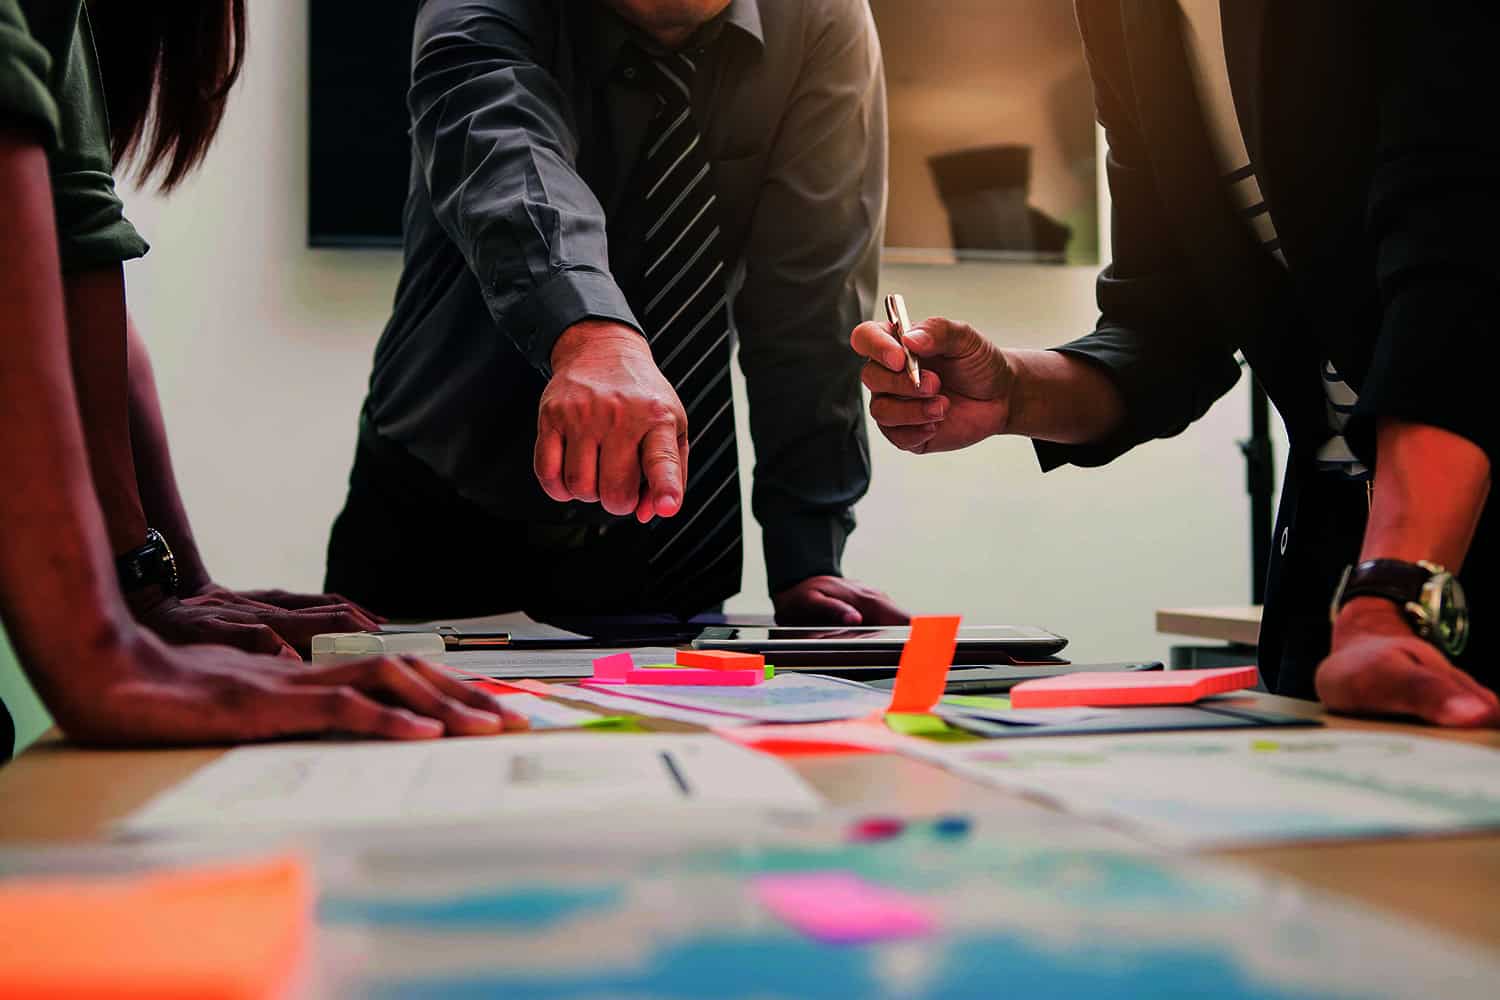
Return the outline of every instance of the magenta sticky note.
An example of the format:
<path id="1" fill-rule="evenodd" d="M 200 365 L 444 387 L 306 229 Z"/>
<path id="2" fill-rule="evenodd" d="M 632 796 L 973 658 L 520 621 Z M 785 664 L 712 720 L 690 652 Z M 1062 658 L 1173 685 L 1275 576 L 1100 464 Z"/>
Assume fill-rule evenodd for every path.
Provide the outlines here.
<path id="1" fill-rule="evenodd" d="M 922 899 L 900 891 L 875 885 L 848 872 L 809 872 L 756 877 L 752 883 L 752 891 L 756 898 L 781 921 L 812 938 L 828 943 L 851 944 L 918 937 L 933 933 L 937 927 L 937 919 L 930 906 Z"/>
<path id="2" fill-rule="evenodd" d="M 634 669 L 634 662 L 630 653 L 618 653 L 593 660 L 594 675 L 592 679 L 597 682 L 604 683 L 625 683 L 628 674 Z"/>
<path id="3" fill-rule="evenodd" d="M 750 686 L 762 683 L 765 678 L 763 669 L 749 669 L 727 670 L 699 668 L 665 667 L 656 669 L 634 669 L 629 671 L 623 680 L 632 684 L 672 686 Z"/>

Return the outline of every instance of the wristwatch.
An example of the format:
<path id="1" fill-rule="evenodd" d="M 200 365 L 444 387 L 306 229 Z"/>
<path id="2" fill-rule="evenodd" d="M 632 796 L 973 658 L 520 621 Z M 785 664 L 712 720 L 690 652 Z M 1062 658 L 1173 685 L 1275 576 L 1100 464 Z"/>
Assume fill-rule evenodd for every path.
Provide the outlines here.
<path id="1" fill-rule="evenodd" d="M 178 572 L 174 556 L 164 537 L 156 529 L 148 529 L 145 544 L 118 557 L 116 561 L 121 589 L 127 594 L 152 586 L 157 586 L 167 595 L 176 595 L 179 585 Z"/>
<path id="2" fill-rule="evenodd" d="M 1335 619 L 1344 605 L 1356 597 L 1375 596 L 1392 601 L 1401 609 L 1417 636 L 1432 644 L 1450 656 L 1457 656 L 1465 648 L 1469 634 L 1470 618 L 1463 589 L 1456 578 L 1441 566 L 1428 561 L 1408 562 L 1391 559 L 1375 559 L 1346 568 L 1334 596 L 1330 615 Z"/>

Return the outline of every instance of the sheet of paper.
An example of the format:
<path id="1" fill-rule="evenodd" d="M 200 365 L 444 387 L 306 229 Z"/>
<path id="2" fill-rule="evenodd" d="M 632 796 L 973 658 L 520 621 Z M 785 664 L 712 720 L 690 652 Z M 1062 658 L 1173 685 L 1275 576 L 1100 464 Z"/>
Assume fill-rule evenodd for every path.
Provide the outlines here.
<path id="1" fill-rule="evenodd" d="M 123 830 L 135 835 L 229 833 L 534 820 L 540 814 L 699 807 L 813 809 L 820 799 L 800 778 L 778 761 L 707 734 L 626 734 L 556 733 L 394 744 L 304 743 L 241 748 L 219 758 L 124 821 Z"/>
<path id="2" fill-rule="evenodd" d="M 1252 729 L 1244 731 L 1140 734 L 1132 736 L 1076 736 L 1062 740 L 1021 738 L 973 744 L 921 744 L 911 751 L 972 779 L 1045 798 L 1074 813 L 1111 821 L 1166 846 L 1193 848 L 1274 841 L 1445 832 L 1500 827 L 1500 750 L 1432 738 L 1378 733 Z"/>
<path id="3" fill-rule="evenodd" d="M 655 703 L 609 693 L 622 685 L 602 685 L 597 688 L 572 685 L 558 685 L 530 679 L 513 682 L 515 686 L 545 697 L 558 698 L 595 705 L 620 714 L 645 716 L 710 728 L 754 725 L 755 720 L 713 712 L 700 711 L 661 703 Z"/>
<path id="4" fill-rule="evenodd" d="M 936 714 L 960 724 L 965 717 L 993 721 L 1016 726 L 1033 726 L 1066 725 L 1106 716 L 1112 710 L 1087 708 L 1003 709 L 978 708 L 965 705 L 951 706 L 946 698 L 935 710 Z"/>
<path id="5" fill-rule="evenodd" d="M 905 748 L 910 739 L 888 729 L 883 723 L 856 720 L 801 724 L 766 724 L 714 730 L 724 738 L 764 752 L 789 756 L 801 756 L 816 753 L 819 747 L 832 748 L 831 753 L 856 749 L 871 752 L 894 752 Z"/>
<path id="6" fill-rule="evenodd" d="M 763 722 L 815 722 L 864 717 L 884 710 L 889 699 L 886 693 L 855 682 L 820 675 L 800 674 L 779 674 L 759 685 L 747 687 L 669 687 L 620 684 L 602 686 L 612 694 L 646 702 L 723 714 Z"/>
<path id="7" fill-rule="evenodd" d="M 496 699 L 502 706 L 526 717 L 533 731 L 561 728 L 579 728 L 604 717 L 600 714 L 557 703 L 529 693 L 499 695 Z"/>
<path id="8" fill-rule="evenodd" d="M 975 815 L 970 837 L 939 841 L 925 822 L 878 844 L 849 841 L 847 816 L 830 825 L 823 814 L 799 823 L 793 840 L 728 827 L 691 846 L 672 816 L 652 833 L 641 813 L 619 813 L 599 823 L 551 823 L 534 833 L 556 836 L 533 847 L 511 845 L 526 824 L 497 825 L 466 845 L 450 832 L 354 859 L 329 872 L 319 910 L 320 950 L 352 976 L 337 997 L 548 997 L 572 1000 L 847 998 L 1047 1000 L 1105 997 L 1299 1000 L 1493 1000 L 1500 977 L 1500 954 L 1401 918 L 1239 867 L 1078 840 L 1067 818 L 1031 809 L 1059 825 L 1035 830 L 1016 815 Z M 935 936 L 862 946 L 814 940 L 785 926 L 753 892 L 760 879 L 851 872 L 937 922 Z M 705 812 L 681 816 L 701 823 Z"/>
<path id="9" fill-rule="evenodd" d="M 462 632 L 474 633 L 487 632 L 509 632 L 518 637 L 535 640 L 569 641 L 587 644 L 590 638 L 584 635 L 542 623 L 521 612 L 461 619 L 444 619 L 422 623 L 386 626 L 385 631 L 412 632 L 435 632 L 440 627 L 450 627 Z"/>
<path id="10" fill-rule="evenodd" d="M 618 651 L 591 649 L 563 650 L 518 650 L 497 649 L 452 651 L 431 658 L 442 664 L 480 676 L 495 678 L 543 678 L 566 679 L 592 677 L 594 660 Z M 671 661 L 676 651 L 666 647 L 646 647 L 628 651 L 639 664 Z"/>

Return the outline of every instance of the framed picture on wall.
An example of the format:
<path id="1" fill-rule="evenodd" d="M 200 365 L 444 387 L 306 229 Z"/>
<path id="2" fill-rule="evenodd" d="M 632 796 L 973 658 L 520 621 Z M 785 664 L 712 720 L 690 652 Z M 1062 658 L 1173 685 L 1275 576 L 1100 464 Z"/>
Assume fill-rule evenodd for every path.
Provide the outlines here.
<path id="1" fill-rule="evenodd" d="M 1091 86 L 1071 2 L 1060 0 L 944 0 L 939 5 L 915 0 L 870 0 L 885 59 L 890 121 L 890 184 L 886 258 L 893 262 L 984 259 L 1030 263 L 1096 265 L 1100 256 L 1094 107 Z"/>

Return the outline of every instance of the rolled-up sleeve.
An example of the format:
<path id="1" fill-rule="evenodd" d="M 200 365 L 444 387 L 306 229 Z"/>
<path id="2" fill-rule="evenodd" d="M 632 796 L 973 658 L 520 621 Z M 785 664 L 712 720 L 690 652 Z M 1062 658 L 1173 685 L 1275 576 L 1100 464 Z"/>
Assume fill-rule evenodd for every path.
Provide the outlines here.
<path id="1" fill-rule="evenodd" d="M 58 142 L 58 111 L 47 82 L 52 64 L 47 52 L 31 35 L 24 16 L 16 0 L 0 0 L 0 122 L 9 127 L 18 126 L 32 130 L 40 143 L 49 150 L 55 149 Z"/>
<path id="2" fill-rule="evenodd" d="M 741 337 L 740 363 L 746 376 L 757 463 L 752 498 L 753 512 L 762 526 L 769 585 L 773 593 L 811 576 L 840 574 L 844 544 L 854 525 L 852 506 L 869 489 L 870 465 L 857 357 L 848 348 L 849 331 L 871 312 L 877 286 L 884 225 L 887 148 L 884 80 L 878 42 L 867 4 L 848 0 L 837 5 L 837 14 L 818 28 L 773 145 L 747 241 L 745 283 L 735 302 L 736 324 Z"/>
<path id="3" fill-rule="evenodd" d="M 1377 422 L 1391 419 L 1437 426 L 1473 441 L 1495 463 L 1500 425 L 1489 405 L 1493 388 L 1492 368 L 1500 287 L 1500 253 L 1493 236 L 1500 228 L 1500 139 L 1489 124 L 1494 91 L 1492 51 L 1500 16 L 1490 4 L 1433 4 L 1426 0 L 1395 0 L 1372 7 L 1379 27 L 1381 82 L 1378 160 L 1370 196 L 1369 229 L 1377 243 L 1378 281 L 1383 310 L 1374 357 L 1345 436 L 1360 459 L 1373 464 Z"/>
<path id="4" fill-rule="evenodd" d="M 1168 213 L 1154 176 L 1146 144 L 1134 116 L 1117 4 L 1078 4 L 1078 14 L 1094 88 L 1097 118 L 1104 129 L 1108 149 L 1106 163 L 1112 214 L 1112 260 L 1099 277 L 1096 291 L 1101 316 L 1093 332 L 1055 350 L 1098 366 L 1114 382 L 1124 402 L 1124 421 L 1107 439 L 1080 445 L 1036 442 L 1041 467 L 1104 465 L 1143 442 L 1180 434 L 1236 383 L 1240 374 L 1232 346 L 1212 329 L 1213 312 L 1202 300 L 1195 277 L 1181 249 L 1168 230 Z"/>
<path id="5" fill-rule="evenodd" d="M 409 104 L 415 148 L 438 222 L 460 250 L 479 281 L 491 315 L 538 371 L 549 375 L 552 348 L 564 329 L 586 318 L 611 320 L 640 327 L 610 271 L 604 209 L 576 170 L 579 136 L 564 90 L 538 54 L 551 51 L 558 19 L 551 3 L 531 0 L 479 4 L 457 0 L 428 0 L 417 17 Z"/>

